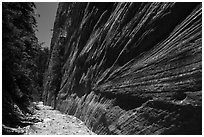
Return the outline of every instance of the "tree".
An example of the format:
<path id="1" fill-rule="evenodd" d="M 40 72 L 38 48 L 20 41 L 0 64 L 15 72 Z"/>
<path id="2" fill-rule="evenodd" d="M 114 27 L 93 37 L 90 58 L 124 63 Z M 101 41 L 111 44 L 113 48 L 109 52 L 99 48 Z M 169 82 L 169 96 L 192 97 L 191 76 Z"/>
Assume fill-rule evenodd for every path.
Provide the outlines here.
<path id="1" fill-rule="evenodd" d="M 19 107 L 23 114 L 27 113 L 31 113 L 29 108 L 29 104 L 33 90 L 41 84 L 36 80 L 40 79 L 38 76 L 42 74 L 42 70 L 39 70 L 39 66 L 38 62 L 39 58 L 38 56 L 44 54 L 44 50 L 42 50 L 41 44 L 38 44 L 38 40 L 35 34 L 37 24 L 35 18 L 36 16 L 34 10 L 36 8 L 34 3 L 28 2 L 30 3 L 22 2 L 3 2 L 2 5 L 2 54 L 3 52 L 2 59 L 2 70 L 3 74 L 2 78 L 3 84 L 3 103 L 2 101 L 3 107 L 3 124 L 7 126 L 13 126 L 21 124 L 21 118 L 19 118 L 19 114 L 15 111 L 14 106 Z"/>

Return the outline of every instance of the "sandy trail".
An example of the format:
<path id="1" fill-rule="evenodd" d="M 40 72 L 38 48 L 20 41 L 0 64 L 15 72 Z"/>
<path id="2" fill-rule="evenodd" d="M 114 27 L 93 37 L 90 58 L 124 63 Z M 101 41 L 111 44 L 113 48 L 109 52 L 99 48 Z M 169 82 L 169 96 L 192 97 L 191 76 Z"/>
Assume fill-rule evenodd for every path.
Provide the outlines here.
<path id="1" fill-rule="evenodd" d="M 26 132 L 25 135 L 95 135 L 95 133 L 94 133 L 87 128 L 82 121 L 73 116 L 63 114 L 57 110 L 53 110 L 53 108 L 49 106 L 44 106 L 42 102 L 40 102 L 36 105 L 39 109 L 34 116 L 40 119 L 42 119 L 42 122 L 35 123 L 34 125 L 29 126 L 25 127 Z"/>

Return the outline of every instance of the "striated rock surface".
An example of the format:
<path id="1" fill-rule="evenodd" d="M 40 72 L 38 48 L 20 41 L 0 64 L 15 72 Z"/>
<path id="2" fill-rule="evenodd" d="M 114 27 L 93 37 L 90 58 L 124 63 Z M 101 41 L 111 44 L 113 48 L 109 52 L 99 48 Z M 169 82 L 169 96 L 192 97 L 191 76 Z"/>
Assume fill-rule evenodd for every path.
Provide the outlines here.
<path id="1" fill-rule="evenodd" d="M 73 115 L 82 120 L 91 130 L 97 134 L 202 134 L 202 47 L 202 7 L 201 3 L 59 3 L 54 27 L 54 31 L 51 43 L 51 52 L 48 70 L 44 81 L 44 104 L 53 106 L 62 112 L 68 114 Z"/>

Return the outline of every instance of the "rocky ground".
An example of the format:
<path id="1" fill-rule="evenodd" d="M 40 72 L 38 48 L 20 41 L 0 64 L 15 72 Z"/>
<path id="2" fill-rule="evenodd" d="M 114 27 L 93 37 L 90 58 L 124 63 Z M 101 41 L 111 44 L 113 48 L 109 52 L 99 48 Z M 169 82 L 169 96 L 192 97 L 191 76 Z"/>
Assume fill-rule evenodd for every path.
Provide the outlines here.
<path id="1" fill-rule="evenodd" d="M 38 109 L 33 117 L 35 117 L 42 120 L 40 121 L 42 122 L 38 122 L 33 125 L 32 125 L 25 127 L 24 126 L 25 135 L 83 135 L 94 135 L 94 133 L 87 128 L 82 121 L 78 119 L 75 117 L 69 115 L 63 114 L 56 110 L 53 110 L 53 108 L 49 106 L 45 106 L 44 107 L 43 102 L 40 102 L 36 105 Z"/>

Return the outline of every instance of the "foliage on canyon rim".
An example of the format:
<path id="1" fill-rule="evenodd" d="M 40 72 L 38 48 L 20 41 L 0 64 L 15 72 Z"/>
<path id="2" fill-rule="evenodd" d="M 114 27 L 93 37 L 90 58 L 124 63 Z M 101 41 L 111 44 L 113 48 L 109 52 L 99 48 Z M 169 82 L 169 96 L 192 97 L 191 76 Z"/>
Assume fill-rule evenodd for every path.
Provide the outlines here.
<path id="1" fill-rule="evenodd" d="M 30 122 L 25 122 L 29 118 L 25 115 L 28 113 L 33 113 L 29 106 L 31 100 L 33 100 L 32 96 L 34 96 L 34 100 L 40 99 L 40 94 L 42 94 L 43 78 L 43 74 L 46 67 L 46 61 L 48 54 L 49 50 L 40 46 L 42 45 L 38 43 L 38 40 L 35 35 L 36 27 L 36 16 L 34 10 L 36 5 L 33 3 L 3 2 L 2 5 L 2 66 L 2 97 L 2 112 L 3 134 L 13 134 L 8 132 L 6 127 L 13 127 L 24 126 Z"/>

